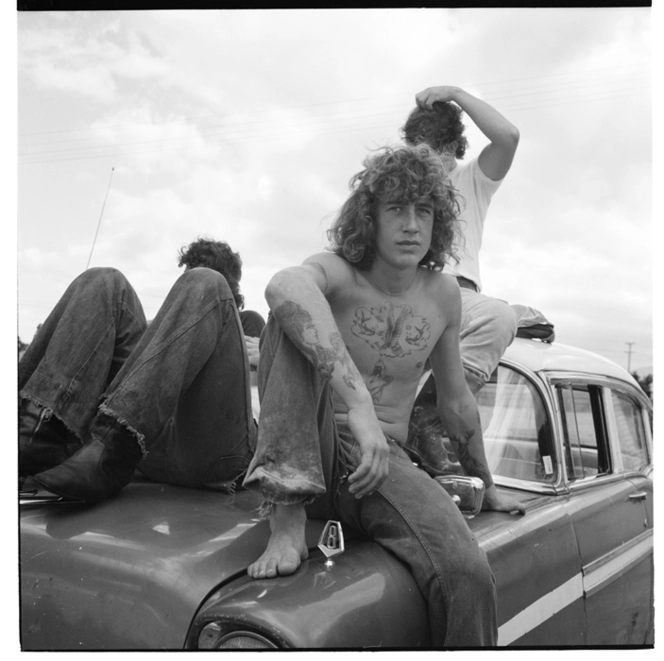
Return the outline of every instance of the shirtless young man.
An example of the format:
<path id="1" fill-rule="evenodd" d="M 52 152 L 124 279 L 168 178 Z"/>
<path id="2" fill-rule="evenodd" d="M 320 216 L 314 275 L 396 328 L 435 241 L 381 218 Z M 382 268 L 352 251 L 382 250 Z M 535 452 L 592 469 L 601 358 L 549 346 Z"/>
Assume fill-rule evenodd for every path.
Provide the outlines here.
<path id="1" fill-rule="evenodd" d="M 494 645 L 497 636 L 494 581 L 485 556 L 450 496 L 423 471 L 414 466 L 403 451 L 412 405 L 428 357 L 438 384 L 438 411 L 465 471 L 486 482 L 485 505 L 494 510 L 523 510 L 521 503 L 498 494 L 487 467 L 477 406 L 466 384 L 459 352 L 460 296 L 456 279 L 437 272 L 452 249 L 456 229 L 455 200 L 446 178 L 442 161 L 427 145 L 384 150 L 365 160 L 365 169 L 351 180 L 352 191 L 330 233 L 334 253 L 315 254 L 300 265 L 276 273 L 265 291 L 272 314 L 261 340 L 259 387 L 262 397 L 258 444 L 244 485 L 260 489 L 271 506 L 271 535 L 265 553 L 247 569 L 252 578 L 262 578 L 293 573 L 307 554 L 305 539 L 306 505 L 324 502 L 328 512 L 392 551 L 408 565 L 428 604 L 433 646 Z"/>

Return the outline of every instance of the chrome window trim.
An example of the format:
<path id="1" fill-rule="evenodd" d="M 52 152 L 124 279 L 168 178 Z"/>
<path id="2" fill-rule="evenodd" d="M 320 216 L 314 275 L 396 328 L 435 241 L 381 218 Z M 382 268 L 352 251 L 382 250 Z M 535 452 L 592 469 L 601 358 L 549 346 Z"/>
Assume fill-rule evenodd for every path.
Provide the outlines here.
<path id="1" fill-rule="evenodd" d="M 608 432 L 609 432 L 609 443 L 611 448 L 613 467 L 614 471 L 621 474 L 625 473 L 616 418 L 614 408 L 614 404 L 612 400 L 611 387 L 609 386 L 603 388 L 602 392 Z"/>
<path id="2" fill-rule="evenodd" d="M 497 486 L 513 488 L 535 493 L 553 495 L 568 492 L 582 491 L 595 485 L 621 481 L 630 476 L 651 477 L 652 455 L 652 436 L 648 417 L 652 407 L 646 395 L 635 388 L 633 384 L 612 377 L 581 372 L 553 371 L 536 372 L 504 356 L 499 365 L 513 370 L 529 380 L 539 394 L 544 405 L 551 427 L 558 471 L 556 482 L 547 484 L 496 475 L 492 476 Z M 608 446 L 614 472 L 592 476 L 572 481 L 567 478 L 567 465 L 563 448 L 564 444 L 562 418 L 557 395 L 557 387 L 564 384 L 597 386 L 602 389 L 601 395 L 604 406 L 605 420 L 607 426 Z M 624 471 L 617 435 L 617 431 L 609 389 L 618 390 L 634 398 L 641 406 L 645 429 L 650 463 L 646 471 Z"/>
<path id="3" fill-rule="evenodd" d="M 551 384 L 557 384 L 561 382 L 568 382 L 571 384 L 580 384 L 595 385 L 603 387 L 609 387 L 623 392 L 638 400 L 641 405 L 647 410 L 651 410 L 652 404 L 646 395 L 639 389 L 631 383 L 613 377 L 581 372 L 552 371 L 547 371 L 542 373 Z"/>
<path id="4" fill-rule="evenodd" d="M 612 438 L 612 451 L 614 454 L 616 466 L 620 465 L 620 469 L 623 474 L 634 473 L 644 475 L 647 471 L 648 467 L 652 466 L 652 448 L 650 432 L 650 425 L 647 407 L 639 396 L 639 393 L 629 389 L 609 386 L 604 389 L 605 404 L 608 420 L 607 420 Z M 644 436 L 647 459 L 646 468 L 644 472 L 632 469 L 625 469 L 623 462 L 623 458 L 612 396 L 612 390 L 619 392 L 635 402 L 639 406 L 642 429 Z"/>
<path id="5" fill-rule="evenodd" d="M 569 483 L 568 488 L 570 493 L 575 493 L 584 491 L 593 487 L 598 484 L 601 485 L 610 484 L 616 482 L 625 482 L 627 475 L 621 472 L 622 473 L 610 473 L 586 477 Z"/>
<path id="6" fill-rule="evenodd" d="M 648 469 L 652 464 L 652 445 L 647 440 L 651 437 L 648 424 L 645 425 L 648 456 L 650 463 L 645 471 L 624 471 L 610 389 L 617 390 L 631 397 L 641 405 L 642 416 L 647 416 L 651 408 L 651 404 L 646 395 L 638 390 L 633 384 L 612 377 L 581 372 L 547 371 L 541 375 L 549 385 L 553 404 L 556 410 L 556 420 L 558 425 L 561 460 L 565 469 L 563 478 L 565 483 L 570 491 L 578 491 L 597 482 L 606 483 L 615 480 L 623 480 L 630 475 L 636 475 L 648 477 Z M 567 467 L 563 450 L 564 439 L 562 432 L 562 414 L 556 394 L 556 389 L 561 385 L 580 386 L 595 386 L 602 389 L 601 393 L 608 439 L 608 449 L 611 454 L 612 473 L 591 476 L 572 481 L 567 478 Z"/>
<path id="7" fill-rule="evenodd" d="M 564 481 L 564 473 L 561 453 L 562 449 L 561 438 L 561 427 L 552 404 L 553 393 L 549 385 L 542 375 L 527 368 L 519 363 L 503 357 L 498 365 L 514 370 L 528 380 L 535 388 L 538 393 L 543 404 L 551 428 L 553 448 L 556 456 L 554 458 L 557 464 L 557 474 L 556 481 L 551 483 L 536 482 L 507 477 L 503 477 L 499 475 L 491 475 L 496 485 L 510 488 L 514 488 L 537 493 L 554 495 L 567 490 Z"/>
<path id="8" fill-rule="evenodd" d="M 493 480 L 496 486 L 517 489 L 534 493 L 538 493 L 544 495 L 557 495 L 561 492 L 554 485 L 538 482 L 530 481 L 496 475 L 492 474 Z"/>

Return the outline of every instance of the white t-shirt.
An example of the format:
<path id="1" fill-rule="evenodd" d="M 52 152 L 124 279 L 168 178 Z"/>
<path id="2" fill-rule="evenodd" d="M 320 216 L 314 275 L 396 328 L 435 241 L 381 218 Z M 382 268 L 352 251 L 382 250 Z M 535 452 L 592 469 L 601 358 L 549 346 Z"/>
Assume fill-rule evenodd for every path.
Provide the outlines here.
<path id="1" fill-rule="evenodd" d="M 487 212 L 493 195 L 504 180 L 493 181 L 482 172 L 477 157 L 465 163 L 459 164 L 449 173 L 449 180 L 460 195 L 459 199 L 461 226 L 461 232 L 465 239 L 457 247 L 457 253 L 458 263 L 451 257 L 445 265 L 444 272 L 456 276 L 462 276 L 474 282 L 481 291 L 481 283 L 479 261 L 479 254 L 482 242 L 484 224 Z"/>

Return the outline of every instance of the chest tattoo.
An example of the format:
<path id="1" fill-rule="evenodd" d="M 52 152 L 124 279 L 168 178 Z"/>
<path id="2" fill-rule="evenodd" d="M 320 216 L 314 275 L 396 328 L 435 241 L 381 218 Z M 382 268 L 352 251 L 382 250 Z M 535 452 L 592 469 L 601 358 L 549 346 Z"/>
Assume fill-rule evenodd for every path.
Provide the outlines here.
<path id="1" fill-rule="evenodd" d="M 431 335 L 429 322 L 423 317 L 413 314 L 412 309 L 409 305 L 398 306 L 388 301 L 385 306 L 378 308 L 371 308 L 361 307 L 356 310 L 355 315 L 351 328 L 353 334 L 366 342 L 383 357 L 398 358 L 404 357 L 415 351 L 421 351 L 427 347 L 427 341 Z"/>
<path id="2" fill-rule="evenodd" d="M 384 389 L 395 379 L 387 373 L 387 368 L 384 358 L 402 358 L 416 351 L 421 351 L 428 346 L 427 341 L 431 336 L 430 325 L 425 318 L 413 314 L 411 306 L 406 305 L 398 306 L 388 301 L 385 306 L 374 308 L 361 307 L 357 309 L 351 327 L 351 332 L 357 337 L 363 340 L 379 354 L 379 358 L 366 384 L 374 403 L 380 402 Z"/>

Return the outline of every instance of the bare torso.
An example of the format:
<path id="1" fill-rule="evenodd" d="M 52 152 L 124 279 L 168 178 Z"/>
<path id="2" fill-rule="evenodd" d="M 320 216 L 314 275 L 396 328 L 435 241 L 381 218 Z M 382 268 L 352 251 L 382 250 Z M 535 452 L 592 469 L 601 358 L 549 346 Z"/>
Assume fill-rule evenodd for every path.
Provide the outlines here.
<path id="1" fill-rule="evenodd" d="M 419 383 L 428 358 L 446 326 L 444 311 L 444 277 L 439 273 L 418 268 L 415 280 L 410 288 L 401 296 L 387 295 L 371 282 L 368 276 L 348 265 L 347 286 L 338 288 L 327 297 L 337 324 L 347 348 L 363 378 L 372 398 L 377 417 L 384 433 L 403 444 L 407 437 L 409 419 Z M 335 397 L 335 415 L 339 422 L 345 421 L 346 407 L 339 397 Z"/>

